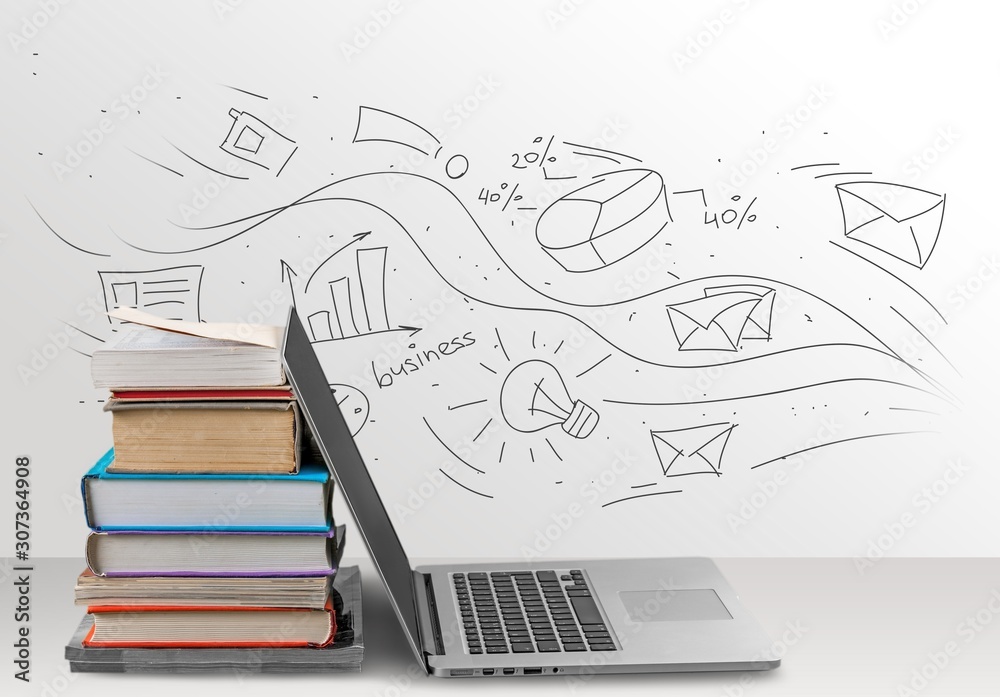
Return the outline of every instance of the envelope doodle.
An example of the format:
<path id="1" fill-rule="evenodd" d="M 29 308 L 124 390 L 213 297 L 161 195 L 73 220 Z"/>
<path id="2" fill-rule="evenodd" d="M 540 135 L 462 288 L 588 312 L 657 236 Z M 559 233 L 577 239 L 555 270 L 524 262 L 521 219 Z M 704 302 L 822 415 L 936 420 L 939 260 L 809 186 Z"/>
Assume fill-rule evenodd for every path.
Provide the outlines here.
<path id="1" fill-rule="evenodd" d="M 736 425 L 728 422 L 723 422 L 688 428 L 671 430 L 650 431 L 655 451 L 664 475 L 672 477 L 694 474 L 713 474 L 721 476 L 723 454 L 731 434 Z"/>
<path id="2" fill-rule="evenodd" d="M 731 285 L 704 288 L 705 297 L 666 306 L 670 322 L 680 350 L 708 350 L 737 351 L 743 339 L 771 339 L 771 317 L 776 291 L 765 286 L 751 285 Z"/>
<path id="3" fill-rule="evenodd" d="M 919 189 L 891 183 L 866 181 L 841 184 L 836 186 L 843 214 L 845 235 L 919 268 L 923 268 L 934 249 L 943 223 L 946 196 Z"/>

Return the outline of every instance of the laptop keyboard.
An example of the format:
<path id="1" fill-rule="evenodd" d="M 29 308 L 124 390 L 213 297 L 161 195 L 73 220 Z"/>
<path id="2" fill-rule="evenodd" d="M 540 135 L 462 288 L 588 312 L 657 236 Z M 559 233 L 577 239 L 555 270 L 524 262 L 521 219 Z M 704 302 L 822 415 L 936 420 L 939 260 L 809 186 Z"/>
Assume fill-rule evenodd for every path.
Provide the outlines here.
<path id="1" fill-rule="evenodd" d="M 615 651 L 616 647 L 602 617 L 582 571 L 573 570 L 509 571 L 455 573 L 451 574 L 463 626 L 466 650 L 472 654 L 540 653 L 552 652 Z"/>

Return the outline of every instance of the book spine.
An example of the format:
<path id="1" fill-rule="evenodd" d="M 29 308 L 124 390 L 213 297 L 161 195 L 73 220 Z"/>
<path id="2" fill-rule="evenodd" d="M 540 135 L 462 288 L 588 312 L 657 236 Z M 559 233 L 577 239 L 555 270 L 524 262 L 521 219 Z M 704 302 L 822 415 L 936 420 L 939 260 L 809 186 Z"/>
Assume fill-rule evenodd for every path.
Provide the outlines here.
<path id="1" fill-rule="evenodd" d="M 88 525 L 94 532 L 125 533 L 131 532 L 154 533 L 180 533 L 184 532 L 200 534 L 227 533 L 326 533 L 329 529 L 329 521 L 323 524 L 311 525 L 282 526 L 253 524 L 220 526 L 207 525 L 201 526 L 191 524 L 171 526 L 149 525 L 130 525 L 126 526 L 104 525 L 105 526 L 91 524 L 88 517 Z"/>
<path id="2" fill-rule="evenodd" d="M 93 532 L 88 535 L 85 550 L 85 560 L 90 571 L 96 576 L 105 577 L 105 573 L 95 565 L 96 554 L 99 541 L 100 534 Z"/>
<path id="3" fill-rule="evenodd" d="M 216 578 L 311 578 L 328 576 L 336 573 L 336 566 L 324 569 L 297 571 L 277 571 L 273 570 L 261 571 L 241 571 L 237 572 L 225 571 L 171 570 L 137 571 L 111 571 L 99 575 L 109 578 L 136 577 L 174 577 L 197 578 L 201 577 Z"/>
<path id="4" fill-rule="evenodd" d="M 322 643 L 315 645 L 309 645 L 317 648 L 323 648 L 331 644 L 335 638 L 337 629 L 336 616 L 332 603 L 332 597 L 327 600 L 326 610 L 328 614 L 330 622 L 330 630 L 328 636 Z"/>
<path id="5" fill-rule="evenodd" d="M 89 504 L 88 483 L 93 477 L 86 475 L 81 480 L 81 494 L 85 519 L 87 525 L 92 529 L 96 529 Z"/>
<path id="6" fill-rule="evenodd" d="M 302 436 L 302 421 L 299 409 L 295 401 L 291 401 L 290 404 L 293 415 L 293 451 L 294 463 L 292 473 L 296 474 L 300 471 L 301 464 Z"/>

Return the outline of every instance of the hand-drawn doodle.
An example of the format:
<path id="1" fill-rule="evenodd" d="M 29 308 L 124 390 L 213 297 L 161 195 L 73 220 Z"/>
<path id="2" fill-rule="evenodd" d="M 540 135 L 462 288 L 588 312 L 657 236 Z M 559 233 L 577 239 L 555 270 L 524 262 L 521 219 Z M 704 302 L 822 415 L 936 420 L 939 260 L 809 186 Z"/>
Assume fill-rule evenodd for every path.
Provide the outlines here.
<path id="1" fill-rule="evenodd" d="M 197 322 L 201 321 L 200 306 L 201 283 L 205 267 L 199 265 L 189 265 L 143 271 L 98 271 L 102 284 L 106 310 L 110 311 L 122 306 L 148 310 L 164 318 Z M 123 322 L 108 316 L 109 322 L 116 325 Z"/>
<path id="2" fill-rule="evenodd" d="M 186 158 L 208 171 L 228 179 L 249 181 L 249 177 L 229 172 L 213 167 L 198 159 L 175 144 L 167 141 L 173 148 Z"/>
<path id="3" fill-rule="evenodd" d="M 336 328 L 335 333 L 330 339 L 346 339 L 360 334 L 354 318 L 354 310 L 351 295 L 351 277 L 342 277 L 328 282 L 330 292 L 332 297 L 335 323 L 328 320 L 327 325 L 333 333 L 335 324 Z M 310 323 L 312 327 L 312 319 L 314 315 L 310 315 Z"/>
<path id="4" fill-rule="evenodd" d="M 390 142 L 410 148 L 429 156 L 437 157 L 441 148 L 441 143 L 432 133 L 412 121 L 391 112 L 367 106 L 360 106 L 356 131 L 353 138 L 353 143 L 366 142 Z"/>
<path id="5" fill-rule="evenodd" d="M 877 384 L 896 405 L 902 396 L 945 399 L 941 387 L 853 317 L 820 297 L 774 278 L 702 271 L 683 284 L 669 269 L 634 293 L 588 293 L 565 280 L 610 266 L 640 250 L 678 219 L 676 243 L 715 226 L 710 235 L 723 239 L 757 220 L 756 197 L 725 194 L 723 205 L 710 207 L 705 189 L 677 190 L 685 216 L 676 219 L 661 176 L 652 169 L 620 169 L 642 161 L 624 154 L 561 141 L 591 163 L 617 166 L 554 201 L 538 218 L 527 250 L 535 257 L 519 258 L 470 212 L 476 189 L 450 187 L 468 171 L 468 157 L 456 155 L 428 175 L 397 171 L 359 172 L 322 185 L 289 203 L 203 228 L 211 244 L 155 253 L 193 251 L 226 242 L 297 206 L 368 206 L 381 246 L 343 251 L 372 233 L 358 233 L 306 277 L 281 264 L 313 342 L 328 342 L 326 357 L 337 365 L 330 376 L 339 401 L 349 379 L 373 373 L 378 391 L 348 395 L 341 408 L 358 416 L 351 429 L 363 427 L 368 409 L 380 411 L 401 398 L 419 400 L 428 407 L 415 421 L 426 445 L 436 440 L 461 467 L 441 473 L 460 488 L 480 497 L 500 496 L 513 479 L 547 467 L 556 483 L 566 482 L 565 471 L 585 471 L 591 450 L 604 452 L 622 432 L 649 433 L 654 447 L 640 458 L 651 465 L 655 456 L 665 477 L 722 473 L 723 455 L 736 421 L 759 427 L 750 411 L 779 410 L 793 424 L 795 401 L 820 392 L 817 402 L 843 400 L 851 384 Z M 496 332 L 496 342 L 482 341 L 466 355 L 476 375 L 457 379 L 437 361 L 420 364 L 420 376 L 410 379 L 408 370 L 379 367 L 372 361 L 373 342 L 343 340 L 377 333 L 417 329 L 390 325 L 389 318 L 415 309 L 398 289 L 421 273 L 457 293 L 459 303 L 431 327 L 430 341 L 471 329 L 477 338 Z M 498 177 L 477 197 L 487 212 L 536 209 L 519 204 L 522 198 L 536 199 L 526 179 L 553 178 L 544 166 L 564 157 L 555 135 L 544 135 L 514 155 L 516 175 Z M 354 142 L 387 141 L 436 157 L 441 145 L 428 130 L 390 112 L 361 106 Z M 678 492 L 646 489 L 623 497 L 630 489 L 660 486 L 646 475 L 608 490 L 602 506 Z M 878 377 L 886 356 L 909 368 L 938 392 Z M 685 391 L 690 369 L 724 365 L 727 380 Z M 771 322 L 777 295 L 790 290 L 802 298 L 799 312 Z M 749 454 L 741 441 L 740 462 L 759 462 L 791 447 L 778 441 Z M 895 433 L 902 416 L 892 423 L 867 420 L 854 431 Z M 733 360 L 682 355 L 700 351 L 744 352 Z M 663 431 L 646 423 L 703 423 L 707 425 Z M 497 399 L 500 410 L 484 414 L 472 408 Z M 591 329 L 595 341 L 575 342 L 572 332 Z M 407 178 L 406 196 L 384 183 Z M 610 384 L 623 391 L 619 400 L 601 391 Z M 549 322 L 561 326 L 561 333 L 543 337 Z M 604 398 L 600 417 L 587 402 Z M 489 490 L 475 483 L 490 469 Z M 551 434 L 557 425 L 571 438 Z M 498 427 L 509 430 L 488 442 Z"/>
<path id="6" fill-rule="evenodd" d="M 546 136 L 536 136 L 532 141 L 530 149 L 511 153 L 513 159 L 512 168 L 520 170 L 537 169 L 541 170 L 544 181 L 570 180 L 578 178 L 577 174 L 564 170 L 557 174 L 549 171 L 560 160 L 556 150 L 562 146 L 554 143 L 555 135 Z M 600 166 L 605 167 L 607 161 L 619 166 L 623 165 L 623 160 L 630 160 L 637 163 L 643 162 L 639 158 L 594 146 L 562 141 L 561 145 L 569 148 L 572 154 L 597 161 Z"/>
<path id="7" fill-rule="evenodd" d="M 356 249 L 355 262 L 356 275 L 345 275 L 328 281 L 325 290 L 312 284 L 320 269 L 348 247 L 368 236 L 370 231 L 355 235 L 353 239 L 320 263 L 310 276 L 300 293 L 296 293 L 296 274 L 286 263 L 282 262 L 282 280 L 288 280 L 294 304 L 305 312 L 311 341 L 315 342 L 345 339 L 375 333 L 413 329 L 409 327 L 390 328 L 385 298 L 385 276 L 387 247 Z M 318 293 L 328 295 L 317 300 Z M 314 306 L 322 309 L 313 310 Z"/>
<path id="8" fill-rule="evenodd" d="M 361 390 L 349 385 L 335 383 L 328 385 L 336 401 L 352 434 L 356 436 L 362 429 L 367 422 L 370 410 L 369 400 Z"/>
<path id="9" fill-rule="evenodd" d="M 749 212 L 758 198 L 754 197 L 743 209 L 741 213 L 738 209 L 743 206 L 739 203 L 743 197 L 737 194 L 728 198 L 731 203 L 726 203 L 727 208 L 710 214 L 706 194 L 703 188 L 670 192 L 672 196 L 679 197 L 697 194 L 701 201 L 703 221 L 703 225 L 713 225 L 716 229 L 736 223 L 736 230 L 741 229 L 744 223 L 754 223 L 757 219 L 757 215 Z M 684 210 L 683 207 L 678 213 L 677 219 L 682 219 Z M 668 211 L 670 210 L 669 197 L 667 197 Z M 672 212 L 671 223 L 675 220 Z M 675 208 L 680 203 L 675 200 Z M 681 199 L 681 205 L 685 199 Z"/>
<path id="10" fill-rule="evenodd" d="M 542 212 L 536 226 L 536 238 L 544 250 L 567 271 L 576 272 L 592 271 L 617 262 L 635 252 L 655 237 L 671 221 L 662 178 L 655 171 L 643 169 L 627 169 L 605 174 L 599 179 L 558 199 Z"/>
<path id="11" fill-rule="evenodd" d="M 858 181 L 836 185 L 843 215 L 845 236 L 870 246 L 918 268 L 925 266 L 935 247 L 942 227 L 946 196 L 913 187 L 874 181 Z"/>
<path id="12" fill-rule="evenodd" d="M 224 243 L 257 228 L 294 207 L 340 201 L 361 203 L 381 212 L 407 235 L 434 272 L 453 289 L 474 300 L 497 308 L 548 310 L 573 317 L 585 324 L 613 347 L 630 357 L 654 365 L 684 367 L 707 367 L 688 361 L 677 361 L 677 352 L 664 351 L 665 343 L 649 341 L 658 331 L 650 313 L 644 328 L 626 324 L 597 326 L 589 320 L 589 308 L 599 307 L 610 308 L 628 303 L 664 307 L 656 301 L 658 294 L 671 291 L 669 283 L 655 286 L 635 297 L 585 303 L 556 297 L 546 290 L 546 283 L 533 283 L 503 258 L 492 241 L 456 194 L 435 180 L 417 173 L 395 172 L 374 172 L 349 176 L 322 186 L 287 204 L 225 223 L 188 229 L 218 231 L 216 239 L 204 245 L 159 251 L 149 249 L 124 241 L 134 249 L 166 254 L 195 251 Z M 800 285 L 781 283 L 782 287 L 815 304 L 814 309 L 829 313 L 829 319 L 846 322 L 839 337 L 775 349 L 782 352 L 820 350 L 829 345 L 847 346 L 885 356 L 905 367 L 909 372 L 938 389 L 943 389 L 934 378 L 906 359 L 865 325 L 828 301 L 816 296 Z M 477 258 L 484 267 L 495 266 L 496 272 L 489 279 L 472 277 L 460 288 L 444 272 L 450 257 L 460 259 L 464 265 Z M 424 206 L 400 206 L 391 186 L 379 186 L 378 181 L 388 182 L 393 177 L 405 177 L 420 186 Z M 711 276 L 686 283 L 701 284 L 700 294 L 706 282 L 738 282 L 778 286 L 778 280 L 764 277 Z M 460 229 L 472 225 L 477 235 L 443 236 L 435 231 L 443 229 Z M 677 341 L 668 323 L 662 323 L 668 336 Z"/>
<path id="13" fill-rule="evenodd" d="M 268 97 L 240 88 L 230 85 L 224 84 L 219 85 L 243 94 L 263 100 L 268 100 Z"/>
<path id="14" fill-rule="evenodd" d="M 726 208 L 719 213 L 715 213 L 710 219 L 706 211 L 704 222 L 705 225 L 714 225 L 717 230 L 723 225 L 730 225 L 736 222 L 736 230 L 741 229 L 744 222 L 749 223 L 753 223 L 756 219 L 756 214 L 751 214 L 750 211 L 757 200 L 755 196 L 746 206 L 741 213 L 736 207 L 730 208 Z M 730 197 L 730 200 L 734 206 L 738 205 L 742 198 L 739 194 Z"/>
<path id="15" fill-rule="evenodd" d="M 733 292 L 744 292 L 751 293 L 761 296 L 761 301 L 750 312 L 747 323 L 743 326 L 740 336 L 740 340 L 754 339 L 771 340 L 771 325 L 774 303 L 776 296 L 776 290 L 765 286 L 750 284 L 734 285 L 706 287 L 704 292 L 706 297 Z"/>
<path id="16" fill-rule="evenodd" d="M 484 498 L 492 499 L 495 498 L 491 495 L 483 493 L 463 484 L 443 470 L 444 469 L 439 468 L 439 472 L 445 476 L 448 479 L 463 489 Z"/>
<path id="17" fill-rule="evenodd" d="M 558 159 L 554 156 L 549 154 L 554 139 L 554 135 L 547 138 L 543 136 L 536 136 L 532 142 L 533 150 L 522 153 L 511 153 L 514 160 L 512 167 L 516 169 L 526 169 L 530 167 L 544 168 L 548 164 L 554 164 Z M 540 153 L 536 152 L 537 148 L 540 144 L 545 143 L 544 150 Z"/>
<path id="18" fill-rule="evenodd" d="M 281 134 L 253 115 L 248 112 L 241 112 L 234 108 L 229 111 L 229 116 L 234 120 L 220 148 L 224 151 L 244 161 L 261 167 L 266 170 L 273 172 L 277 178 L 299 148 L 294 141 Z"/>
<path id="19" fill-rule="evenodd" d="M 830 244 L 877 268 L 906 287 L 922 300 L 930 309 L 934 311 L 944 324 L 948 324 L 947 318 L 926 296 L 909 283 L 904 280 L 898 275 L 890 270 L 865 256 L 830 239 Z"/>
<path id="20" fill-rule="evenodd" d="M 819 179 L 828 177 L 841 176 L 852 176 L 871 175 L 874 173 L 870 171 L 852 171 L 848 172 L 836 172 L 826 173 L 814 176 L 814 179 Z"/>
<path id="21" fill-rule="evenodd" d="M 351 240 L 336 250 L 319 264 L 310 275 L 305 284 L 304 291 L 308 292 L 312 281 L 316 278 L 320 271 L 327 264 L 333 261 L 342 252 L 348 247 L 364 239 L 370 235 L 371 230 L 354 234 Z"/>
<path id="22" fill-rule="evenodd" d="M 356 262 L 362 302 L 368 333 L 389 330 L 385 296 L 385 275 L 387 248 L 383 247 L 362 249 L 356 250 Z"/>
<path id="23" fill-rule="evenodd" d="M 548 362 L 540 360 L 530 360 L 519 364 L 508 374 L 503 383 L 500 396 L 501 411 L 508 425 L 519 432 L 530 433 L 558 425 L 568 434 L 576 438 L 586 438 L 594 431 L 599 420 L 597 412 L 582 401 L 573 399 L 569 394 L 562 378 L 557 369 Z"/>
<path id="24" fill-rule="evenodd" d="M 641 159 L 618 152 L 600 148 L 590 145 L 579 144 L 567 141 L 564 141 L 564 145 L 577 149 L 572 152 L 578 155 L 606 160 L 622 165 L 622 159 L 626 159 L 641 163 Z"/>
<path id="25" fill-rule="evenodd" d="M 794 456 L 826 447 L 847 443 L 878 438 L 902 436 L 925 434 L 931 434 L 935 432 L 924 430 L 915 430 L 911 431 L 906 431 L 892 432 L 869 434 L 834 440 L 788 453 L 783 455 L 757 464 L 750 467 L 750 469 L 754 469 L 777 462 L 781 461 Z"/>
<path id="26" fill-rule="evenodd" d="M 125 148 L 130 152 L 143 160 L 175 175 L 183 178 L 185 175 L 179 171 L 165 165 L 135 151 L 130 148 Z"/>
<path id="27" fill-rule="evenodd" d="M 929 347 L 943 359 L 955 372 L 961 376 L 961 373 L 935 343 L 931 339 L 931 338 L 912 321 L 904 315 L 894 306 L 890 305 L 889 308 L 917 333 Z"/>
<path id="28" fill-rule="evenodd" d="M 35 214 L 43 224 L 55 237 L 68 246 L 76 250 L 88 255 L 104 257 L 109 257 L 112 255 L 104 253 L 91 251 L 83 248 L 70 242 L 56 231 L 41 214 L 30 199 L 26 199 Z"/>
<path id="29" fill-rule="evenodd" d="M 666 306 L 668 317 L 678 343 L 678 349 L 682 351 L 708 350 L 719 351 L 737 351 L 747 324 L 753 328 L 752 337 L 760 339 L 759 332 L 764 328 L 751 320 L 751 316 L 764 300 L 763 296 L 755 292 L 737 291 L 726 291 L 709 294 L 706 288 L 706 297 Z M 770 328 L 769 318 L 766 322 L 768 339 Z"/>
<path id="30" fill-rule="evenodd" d="M 476 467 L 461 457 L 450 447 L 442 439 L 430 424 L 426 417 L 422 417 L 423 422 L 428 430 L 432 435 L 449 453 L 453 457 L 459 462 L 474 471 L 480 474 L 485 474 L 485 471 Z"/>
<path id="31" fill-rule="evenodd" d="M 71 344 L 68 348 L 78 354 L 88 358 L 92 358 L 93 350 L 97 349 L 97 345 L 87 341 L 85 338 L 81 341 L 73 342 L 79 345 L 84 342 L 91 345 L 85 347 L 89 350 L 82 350 Z M 106 340 L 95 335 L 85 331 L 77 325 L 63 321 L 63 324 L 72 329 L 76 332 L 100 344 L 106 343 Z"/>
<path id="32" fill-rule="evenodd" d="M 825 172 L 821 174 L 813 175 L 813 179 L 822 179 L 830 177 L 859 176 L 874 174 L 870 171 L 833 171 L 831 172 Z M 818 168 L 838 167 L 842 165 L 838 162 L 821 162 L 795 166 L 789 169 L 793 172 L 807 169 Z M 811 171 L 804 174 L 812 174 Z"/>
<path id="33" fill-rule="evenodd" d="M 602 504 L 602 508 L 624 502 L 648 497 L 682 493 L 682 490 L 672 490 L 668 491 L 665 491 L 646 493 L 622 498 L 610 501 L 606 503 Z"/>
<path id="34" fill-rule="evenodd" d="M 696 474 L 713 474 L 721 476 L 723 454 L 732 432 L 736 424 L 725 422 L 680 429 L 664 430 L 649 430 L 655 452 L 665 476 L 672 477 Z"/>
<path id="35" fill-rule="evenodd" d="M 516 193 L 520 184 L 515 184 L 508 192 L 509 182 L 502 182 L 497 189 L 481 188 L 478 198 L 486 206 L 499 203 L 499 201 L 504 200 L 501 211 L 506 211 L 511 202 L 517 202 L 522 200 L 523 196 Z M 518 207 L 518 210 L 525 210 L 524 208 Z"/>
<path id="36" fill-rule="evenodd" d="M 825 162 L 821 163 L 812 163 L 791 167 L 789 171 L 796 171 L 798 170 L 816 167 L 825 167 L 840 166 L 840 162 Z"/>
<path id="37" fill-rule="evenodd" d="M 469 161 L 464 155 L 458 154 L 451 157 L 447 162 L 445 168 L 446 175 L 451 179 L 459 179 L 467 173 L 469 168 Z"/>

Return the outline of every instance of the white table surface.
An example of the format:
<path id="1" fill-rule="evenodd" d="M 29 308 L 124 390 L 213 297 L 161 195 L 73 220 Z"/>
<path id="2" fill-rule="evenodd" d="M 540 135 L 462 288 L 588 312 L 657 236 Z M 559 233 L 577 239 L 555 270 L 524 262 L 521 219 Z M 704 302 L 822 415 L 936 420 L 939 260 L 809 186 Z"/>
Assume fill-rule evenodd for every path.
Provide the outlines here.
<path id="1" fill-rule="evenodd" d="M 521 694 L 657 694 L 739 697 L 751 695 L 948 695 L 1000 695 L 1000 559 L 884 559 L 861 574 L 851 559 L 721 559 L 716 562 L 773 640 L 790 639 L 782 667 L 769 673 L 724 673 L 594 677 L 585 681 L 570 677 L 463 680 L 423 677 L 409 649 L 383 589 L 368 559 L 345 558 L 344 565 L 360 565 L 363 573 L 365 658 L 361 674 L 292 676 L 270 675 L 245 676 L 70 674 L 62 651 L 83 613 L 72 601 L 74 579 L 84 565 L 81 559 L 35 559 L 32 575 L 32 682 L 27 685 L 11 677 L 15 635 L 13 579 L 4 578 L 0 637 L 3 695 L 173 695 L 186 690 L 194 694 L 286 695 L 289 687 L 306 692 L 335 690 L 334 694 L 394 697 L 441 692 L 464 694 L 472 688 L 484 694 L 506 694 L 515 689 Z M 913 675 L 922 671 L 930 680 Z"/>

